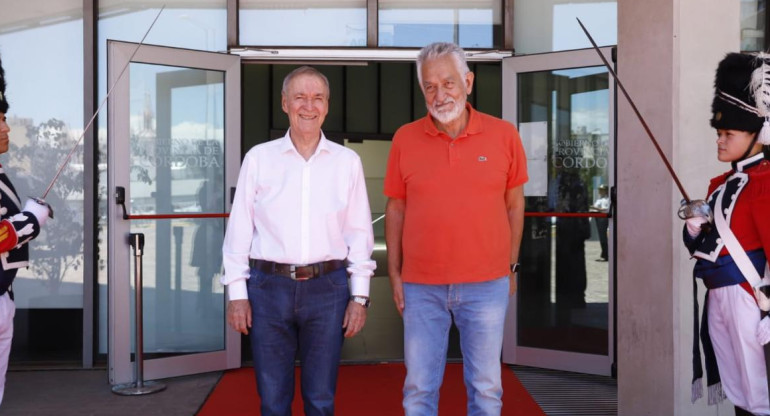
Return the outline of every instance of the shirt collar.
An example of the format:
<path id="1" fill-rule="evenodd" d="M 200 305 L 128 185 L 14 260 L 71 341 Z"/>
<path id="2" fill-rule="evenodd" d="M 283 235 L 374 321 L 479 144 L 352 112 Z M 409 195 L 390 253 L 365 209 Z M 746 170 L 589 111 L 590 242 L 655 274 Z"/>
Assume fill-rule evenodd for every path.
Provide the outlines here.
<path id="1" fill-rule="evenodd" d="M 290 134 L 290 129 L 288 129 L 286 133 L 280 140 L 280 149 L 281 153 L 292 152 L 299 154 L 296 149 L 291 139 Z M 311 158 L 317 155 L 322 151 L 326 153 L 331 152 L 328 139 L 327 140 L 324 134 L 321 130 L 321 137 L 318 145 L 313 155 Z"/>
<path id="2" fill-rule="evenodd" d="M 764 152 L 760 152 L 753 156 L 740 161 L 736 163 L 734 168 L 736 172 L 741 172 L 754 166 L 759 164 L 764 158 Z"/>
<path id="3" fill-rule="evenodd" d="M 478 112 L 467 102 L 465 106 L 469 113 L 469 117 L 468 122 L 463 132 L 458 135 L 457 138 L 482 132 L 483 128 Z M 437 136 L 441 133 L 435 125 L 429 112 L 423 119 L 424 130 L 428 135 Z"/>

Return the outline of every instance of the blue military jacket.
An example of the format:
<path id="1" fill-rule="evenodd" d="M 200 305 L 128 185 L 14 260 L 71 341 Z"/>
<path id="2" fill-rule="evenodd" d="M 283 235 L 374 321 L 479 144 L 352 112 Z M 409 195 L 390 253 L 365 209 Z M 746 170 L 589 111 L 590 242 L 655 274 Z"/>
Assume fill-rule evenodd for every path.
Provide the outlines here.
<path id="1" fill-rule="evenodd" d="M 27 267 L 29 263 L 29 252 L 27 243 L 38 235 L 40 231 L 40 226 L 35 216 L 28 212 L 22 211 L 22 205 L 14 187 L 5 173 L 4 168 L 0 165 L 0 294 L 5 293 L 11 285 L 18 269 L 22 267 Z"/>

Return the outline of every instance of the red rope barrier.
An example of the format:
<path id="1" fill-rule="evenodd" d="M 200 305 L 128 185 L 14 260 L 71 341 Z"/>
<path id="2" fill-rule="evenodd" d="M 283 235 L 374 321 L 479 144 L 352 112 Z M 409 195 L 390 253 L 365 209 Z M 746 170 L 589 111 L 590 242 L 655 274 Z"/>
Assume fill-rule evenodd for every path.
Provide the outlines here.
<path id="1" fill-rule="evenodd" d="M 230 214 L 224 213 L 181 213 L 179 214 L 166 214 L 128 215 L 128 220 L 149 220 L 172 219 L 184 219 L 207 218 L 228 218 Z M 609 218 L 610 216 L 606 213 L 594 213 L 590 212 L 570 213 L 544 212 L 525 212 L 525 217 L 541 217 L 586 218 Z"/>
<path id="2" fill-rule="evenodd" d="M 591 212 L 569 213 L 540 212 L 525 212 L 525 217 L 558 217 L 568 218 L 572 217 L 583 218 L 610 218 L 609 214 L 596 212 L 596 213 Z"/>
<path id="3" fill-rule="evenodd" d="M 228 218 L 230 214 L 224 213 L 181 213 L 179 214 L 169 214 L 133 215 L 128 215 L 127 219 L 132 220 L 147 220 L 170 219 L 183 219 L 206 218 Z"/>

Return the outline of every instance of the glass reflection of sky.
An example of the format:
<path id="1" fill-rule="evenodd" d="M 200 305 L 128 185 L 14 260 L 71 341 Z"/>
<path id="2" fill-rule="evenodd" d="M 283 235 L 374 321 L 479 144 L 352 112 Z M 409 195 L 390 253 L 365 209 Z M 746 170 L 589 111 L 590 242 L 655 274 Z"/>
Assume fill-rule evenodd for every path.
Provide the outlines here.
<path id="1" fill-rule="evenodd" d="M 341 46 L 345 47 L 366 45 L 366 11 L 365 4 L 363 1 L 360 8 L 319 8 L 297 9 L 240 9 L 240 44 L 245 45 L 292 46 Z"/>
<path id="2" fill-rule="evenodd" d="M 0 48 L 9 81 L 8 94 L 12 104 L 12 114 L 40 121 L 56 118 L 63 120 L 74 130 L 83 125 L 82 101 L 82 47 L 72 39 L 82 39 L 82 20 L 76 20 L 0 35 Z M 366 12 L 364 7 L 343 9 L 263 10 L 245 9 L 241 11 L 241 43 L 250 44 L 249 37 L 271 36 L 262 44 L 360 46 L 365 44 Z M 490 47 L 492 43 L 492 13 L 488 10 L 476 9 L 458 10 L 457 18 L 454 10 L 438 9 L 391 9 L 380 11 L 380 45 L 385 46 L 420 46 L 436 40 L 453 41 L 456 18 L 460 25 L 457 29 L 460 45 L 467 47 Z M 150 44 L 214 51 L 226 51 L 226 1 L 222 0 L 220 9 L 165 9 L 146 40 Z M 581 48 L 589 45 L 573 20 L 579 15 L 600 44 L 616 43 L 616 22 L 617 6 L 614 1 L 597 3 L 552 5 L 553 50 Z M 99 103 L 106 94 L 106 39 L 138 42 L 157 13 L 157 7 L 100 18 L 98 30 Z M 102 115 L 99 128 L 105 129 L 105 119 Z M 23 77 L 25 82 L 13 82 Z M 45 53 L 29 53 L 34 50 Z"/>
<path id="3" fill-rule="evenodd" d="M 580 49 L 592 47 L 590 43 L 577 22 L 576 17 L 581 20 L 599 46 L 615 45 L 617 41 L 617 1 L 607 1 L 564 2 L 560 0 L 517 0 L 514 4 L 514 46 L 517 54 L 528 54 Z"/>
<path id="4" fill-rule="evenodd" d="M 607 73 L 606 67 L 601 66 L 596 67 L 589 67 L 577 68 L 561 70 L 556 70 L 552 72 L 555 75 L 570 78 L 576 78 L 591 75 L 603 73 Z"/>
<path id="5" fill-rule="evenodd" d="M 224 139 L 224 114 L 222 110 L 224 106 L 224 81 L 214 84 L 200 85 L 176 88 L 172 91 L 172 137 L 188 139 Z M 174 105 L 174 103 L 189 103 L 192 105 Z M 222 73 L 221 79 L 225 78 Z"/>
<path id="6" fill-rule="evenodd" d="M 81 129 L 83 124 L 83 52 L 82 43 L 75 41 L 83 38 L 83 20 L 74 20 L 0 35 L 0 54 L 6 74 L 7 94 L 10 105 L 9 116 L 14 116 L 32 119 L 36 124 L 55 118 L 63 121 L 72 129 Z"/>
<path id="7" fill-rule="evenodd" d="M 171 93 L 171 125 L 173 138 L 200 139 L 222 139 L 223 133 L 224 115 L 221 110 L 224 106 L 224 73 L 213 71 L 204 71 L 210 73 L 207 78 L 219 81 L 206 85 L 197 85 L 172 88 Z M 159 65 L 132 63 L 130 67 L 131 84 L 130 89 L 130 112 L 132 133 L 138 134 L 144 130 L 144 109 L 149 109 L 152 115 L 153 129 L 157 113 L 156 101 L 157 89 L 157 74 L 174 71 L 185 71 L 184 69 Z M 186 71 L 200 71 L 195 68 Z"/>
<path id="8" fill-rule="evenodd" d="M 80 41 L 83 37 L 83 20 L 73 20 L 0 35 L 0 53 L 8 82 L 8 96 L 11 101 L 11 115 L 32 119 L 38 123 L 53 118 L 62 120 L 76 130 L 83 127 L 83 108 L 82 104 L 83 86 L 83 49 Z M 144 43 L 184 48 L 215 51 L 226 51 L 226 18 L 225 1 L 221 0 L 221 9 L 165 9 Z M 139 42 L 160 8 L 155 8 L 114 15 L 99 20 L 98 54 L 99 58 L 99 103 L 106 94 L 106 39 Z M 103 130 L 105 118 L 100 117 L 100 125 Z"/>
<path id="9" fill-rule="evenodd" d="M 164 9 L 159 18 L 145 40 L 145 44 L 150 44 L 192 49 L 214 51 L 223 51 L 227 50 L 226 35 L 226 2 L 222 0 L 220 9 Z M 153 8 L 129 13 L 110 16 L 99 20 L 98 62 L 99 72 L 98 84 L 99 102 L 103 101 L 108 89 L 106 68 L 107 62 L 107 39 L 131 42 L 139 42 L 158 13 L 159 8 Z M 106 111 L 102 110 L 99 116 L 99 129 L 102 136 L 106 130 Z"/>
<path id="10" fill-rule="evenodd" d="M 572 3 L 553 5 L 553 51 L 579 49 L 592 46 L 577 22 L 576 17 L 580 19 L 599 46 L 613 45 L 617 43 L 617 1 L 610 2 Z"/>
<path id="11" fill-rule="evenodd" d="M 585 132 L 592 133 L 608 134 L 609 130 L 609 90 L 605 88 L 600 90 L 571 93 L 570 115 L 571 119 L 570 122 L 573 131 L 579 131 L 585 128 Z M 552 71 L 553 76 L 564 77 L 571 79 L 583 77 L 589 77 L 593 75 L 606 74 L 605 77 L 609 76 L 605 67 L 601 66 L 595 67 L 586 67 Z"/>
<path id="12" fill-rule="evenodd" d="M 365 3 L 361 2 L 361 8 L 258 9 L 254 8 L 242 8 L 240 12 L 240 44 L 245 45 L 288 46 L 338 46 L 347 47 L 366 46 L 367 25 Z M 379 24 L 379 46 L 420 47 L 435 41 L 457 41 L 462 47 L 487 48 L 493 47 L 493 22 L 493 11 L 488 9 L 385 9 L 381 9 L 378 16 Z"/>
<path id="13" fill-rule="evenodd" d="M 585 128 L 585 132 L 590 133 L 608 134 L 609 130 L 609 92 L 606 88 L 602 90 L 592 91 L 572 94 L 571 99 L 571 114 L 570 112 L 572 131 L 579 131 Z"/>
<path id="14" fill-rule="evenodd" d="M 406 47 L 421 47 L 435 41 L 456 42 L 461 46 L 467 48 L 493 48 L 493 25 L 495 24 L 492 10 L 474 9 L 395 9 L 392 10 L 381 10 L 379 16 L 379 45 L 385 47 L 389 46 Z"/>
<path id="15" fill-rule="evenodd" d="M 5 71 L 10 109 L 8 114 L 13 128 L 10 134 L 11 142 L 23 148 L 29 146 L 29 130 L 25 131 L 24 126 L 35 127 L 54 119 L 67 123 L 64 129 L 73 141 L 79 136 L 83 123 L 83 47 L 80 41 L 83 37 L 83 23 L 79 16 L 70 16 L 73 20 L 41 18 L 39 22 L 31 22 L 24 28 L 12 22 L 3 28 L 8 31 L 0 36 L 0 53 Z M 31 268 L 20 269 L 14 284 L 18 294 L 15 301 L 18 308 L 82 308 L 82 295 L 83 269 L 70 266 L 84 262 L 81 250 L 83 236 L 76 233 L 82 228 L 83 218 L 82 192 L 77 189 L 67 190 L 55 186 L 48 198 L 57 213 L 58 222 L 49 223 L 30 252 Z M 20 196 L 33 195 L 43 191 L 38 184 L 53 178 L 53 171 L 46 173 L 39 171 L 16 158 L 14 154 L 3 154 L 2 165 L 10 166 L 12 179 Z M 82 151 L 74 152 L 71 167 L 63 171 L 63 178 L 81 178 L 77 165 L 82 166 Z M 34 7 L 44 10 L 48 2 L 42 2 Z M 69 149 L 51 149 L 64 155 Z M 2 6 L 4 12 L 12 13 L 12 7 Z M 62 234 L 75 237 L 61 239 Z M 21 323 L 25 325 L 29 322 L 22 318 Z M 17 125 L 14 118 L 22 119 Z"/>

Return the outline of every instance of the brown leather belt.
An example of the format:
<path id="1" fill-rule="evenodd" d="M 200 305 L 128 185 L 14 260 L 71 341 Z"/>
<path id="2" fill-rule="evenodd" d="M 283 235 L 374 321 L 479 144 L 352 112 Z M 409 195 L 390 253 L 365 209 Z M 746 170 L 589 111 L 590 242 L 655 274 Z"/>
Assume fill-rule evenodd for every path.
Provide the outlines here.
<path id="1" fill-rule="evenodd" d="M 249 259 L 249 266 L 265 273 L 279 275 L 300 281 L 307 280 L 329 273 L 347 266 L 345 260 L 332 260 L 316 263 L 304 265 L 297 265 L 276 263 L 271 261 L 256 259 Z"/>

